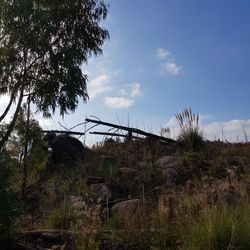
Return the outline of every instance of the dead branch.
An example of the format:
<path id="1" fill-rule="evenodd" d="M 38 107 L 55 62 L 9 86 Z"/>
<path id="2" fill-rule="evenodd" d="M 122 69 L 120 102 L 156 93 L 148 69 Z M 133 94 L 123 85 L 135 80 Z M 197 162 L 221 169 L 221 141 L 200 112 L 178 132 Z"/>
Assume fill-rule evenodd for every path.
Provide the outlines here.
<path id="1" fill-rule="evenodd" d="M 128 137 L 132 138 L 132 133 L 138 134 L 151 138 L 163 141 L 166 143 L 171 144 L 175 142 L 173 139 L 163 137 L 155 134 L 149 133 L 139 129 L 130 127 L 123 126 L 111 123 L 106 122 L 99 120 L 90 119 L 86 118 L 85 121 L 88 122 L 95 123 L 99 125 L 102 125 L 111 127 L 123 130 L 128 131 Z"/>
<path id="2" fill-rule="evenodd" d="M 68 131 L 60 130 L 42 130 L 43 133 L 52 133 L 50 132 L 55 133 L 61 134 L 76 135 L 85 135 L 85 132 Z"/>

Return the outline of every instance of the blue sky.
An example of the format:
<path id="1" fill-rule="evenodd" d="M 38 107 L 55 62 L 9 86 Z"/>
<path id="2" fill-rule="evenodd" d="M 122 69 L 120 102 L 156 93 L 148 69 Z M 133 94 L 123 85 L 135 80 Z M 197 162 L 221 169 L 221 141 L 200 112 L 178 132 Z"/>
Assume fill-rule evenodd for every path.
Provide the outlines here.
<path id="1" fill-rule="evenodd" d="M 231 140 L 244 140 L 244 129 L 250 139 L 250 117 L 249 113 L 250 101 L 249 97 L 250 91 L 249 79 L 250 65 L 249 61 L 250 55 L 250 2 L 246 0 L 212 0 L 208 1 L 194 0 L 156 0 L 152 1 L 134 0 L 109 0 L 110 5 L 108 18 L 101 24 L 110 31 L 110 40 L 105 43 L 102 56 L 95 58 L 90 58 L 88 65 L 82 65 L 83 72 L 87 74 L 89 79 L 88 88 L 90 99 L 86 105 L 79 101 L 79 107 L 75 113 L 64 117 L 63 121 L 56 115 L 49 121 L 45 121 L 39 118 L 42 126 L 46 128 L 60 128 L 56 122 L 60 121 L 69 128 L 84 120 L 86 116 L 94 115 L 105 121 L 120 123 L 159 133 L 161 127 L 169 126 L 173 131 L 172 136 L 176 136 L 176 122 L 173 116 L 186 107 L 190 107 L 201 115 L 203 132 L 209 139 L 225 138 Z M 99 140 L 92 137 L 89 141 Z"/>

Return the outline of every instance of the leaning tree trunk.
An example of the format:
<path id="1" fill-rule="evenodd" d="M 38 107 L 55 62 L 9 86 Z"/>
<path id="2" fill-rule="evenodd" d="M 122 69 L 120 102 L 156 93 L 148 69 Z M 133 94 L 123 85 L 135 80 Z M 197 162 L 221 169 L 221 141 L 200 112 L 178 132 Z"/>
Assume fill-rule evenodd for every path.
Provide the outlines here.
<path id="1" fill-rule="evenodd" d="M 25 199 L 25 192 L 27 184 L 27 180 L 28 166 L 26 156 L 27 158 L 28 150 L 29 139 L 30 123 L 30 96 L 29 94 L 27 101 L 27 119 L 25 131 L 25 140 L 23 156 L 23 175 L 22 192 L 22 198 Z"/>
<path id="2" fill-rule="evenodd" d="M 0 117 L 0 122 L 4 119 L 9 111 L 14 99 L 14 94 L 12 94 L 10 98 L 10 100 L 8 104 L 8 105 L 3 113 Z"/>
<path id="3" fill-rule="evenodd" d="M 10 135 L 13 130 L 17 119 L 19 114 L 23 99 L 24 95 L 24 86 L 22 85 L 20 92 L 20 94 L 16 109 L 12 120 L 7 130 L 3 136 L 0 141 L 0 150 L 1 152 Z"/>

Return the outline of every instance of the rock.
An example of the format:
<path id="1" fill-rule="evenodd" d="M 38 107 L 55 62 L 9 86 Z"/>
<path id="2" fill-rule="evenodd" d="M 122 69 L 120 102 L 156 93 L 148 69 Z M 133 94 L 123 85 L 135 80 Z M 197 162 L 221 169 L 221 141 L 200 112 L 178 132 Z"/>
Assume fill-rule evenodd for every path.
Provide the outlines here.
<path id="1" fill-rule="evenodd" d="M 178 182 L 178 181 L 180 178 L 178 170 L 181 168 L 181 162 L 178 157 L 172 156 L 164 156 L 157 160 L 155 164 L 158 167 L 162 170 L 162 173 L 165 178 L 165 186 L 168 188 L 174 188 Z"/>
<path id="2" fill-rule="evenodd" d="M 112 212 L 115 213 L 121 214 L 121 215 L 125 213 L 128 214 L 135 212 L 137 208 L 138 208 L 143 204 L 141 199 L 133 199 L 124 201 L 118 203 L 112 207 Z"/>
<path id="3" fill-rule="evenodd" d="M 161 169 L 172 168 L 177 170 L 178 169 L 181 167 L 181 162 L 179 158 L 174 156 L 164 156 L 160 158 L 155 162 L 155 165 L 161 168 Z"/>
<path id="4" fill-rule="evenodd" d="M 60 162 L 61 163 L 66 163 L 80 159 L 83 153 L 84 149 L 85 149 L 83 145 L 79 140 L 75 138 L 65 134 L 57 135 L 54 133 L 48 133 L 46 136 L 47 141 L 49 146 L 52 150 L 52 158 L 56 163 Z"/>
<path id="5" fill-rule="evenodd" d="M 109 200 L 111 197 L 112 196 L 110 191 L 106 184 L 101 183 L 99 184 L 94 184 L 90 185 L 90 189 L 93 194 L 97 200 L 102 201 L 103 201 L 107 200 L 107 196 Z"/>
<path id="6" fill-rule="evenodd" d="M 175 169 L 171 168 L 168 168 L 163 170 L 163 175 L 165 178 L 165 186 L 168 188 L 172 188 L 176 186 L 179 175 L 177 171 Z"/>

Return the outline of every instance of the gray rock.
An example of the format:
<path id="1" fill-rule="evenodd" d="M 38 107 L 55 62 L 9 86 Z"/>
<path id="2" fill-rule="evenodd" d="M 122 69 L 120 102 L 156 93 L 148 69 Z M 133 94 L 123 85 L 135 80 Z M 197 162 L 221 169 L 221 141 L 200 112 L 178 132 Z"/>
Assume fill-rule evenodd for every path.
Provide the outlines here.
<path id="1" fill-rule="evenodd" d="M 181 167 L 181 162 L 179 158 L 174 156 L 164 156 L 160 158 L 155 162 L 155 164 L 156 166 L 162 168 L 160 169 L 172 168 L 177 170 L 178 169 Z"/>
<path id="2" fill-rule="evenodd" d="M 176 185 L 180 176 L 179 175 L 178 171 L 181 167 L 181 162 L 179 158 L 174 156 L 165 156 L 158 159 L 155 164 L 158 167 L 162 170 L 162 173 L 165 178 L 165 186 L 168 188 L 174 188 Z"/>
<path id="3" fill-rule="evenodd" d="M 138 208 L 143 204 L 141 199 L 133 199 L 124 201 L 118 203 L 112 207 L 112 212 L 115 213 L 122 214 L 127 213 L 131 213 L 135 212 L 137 208 Z"/>

